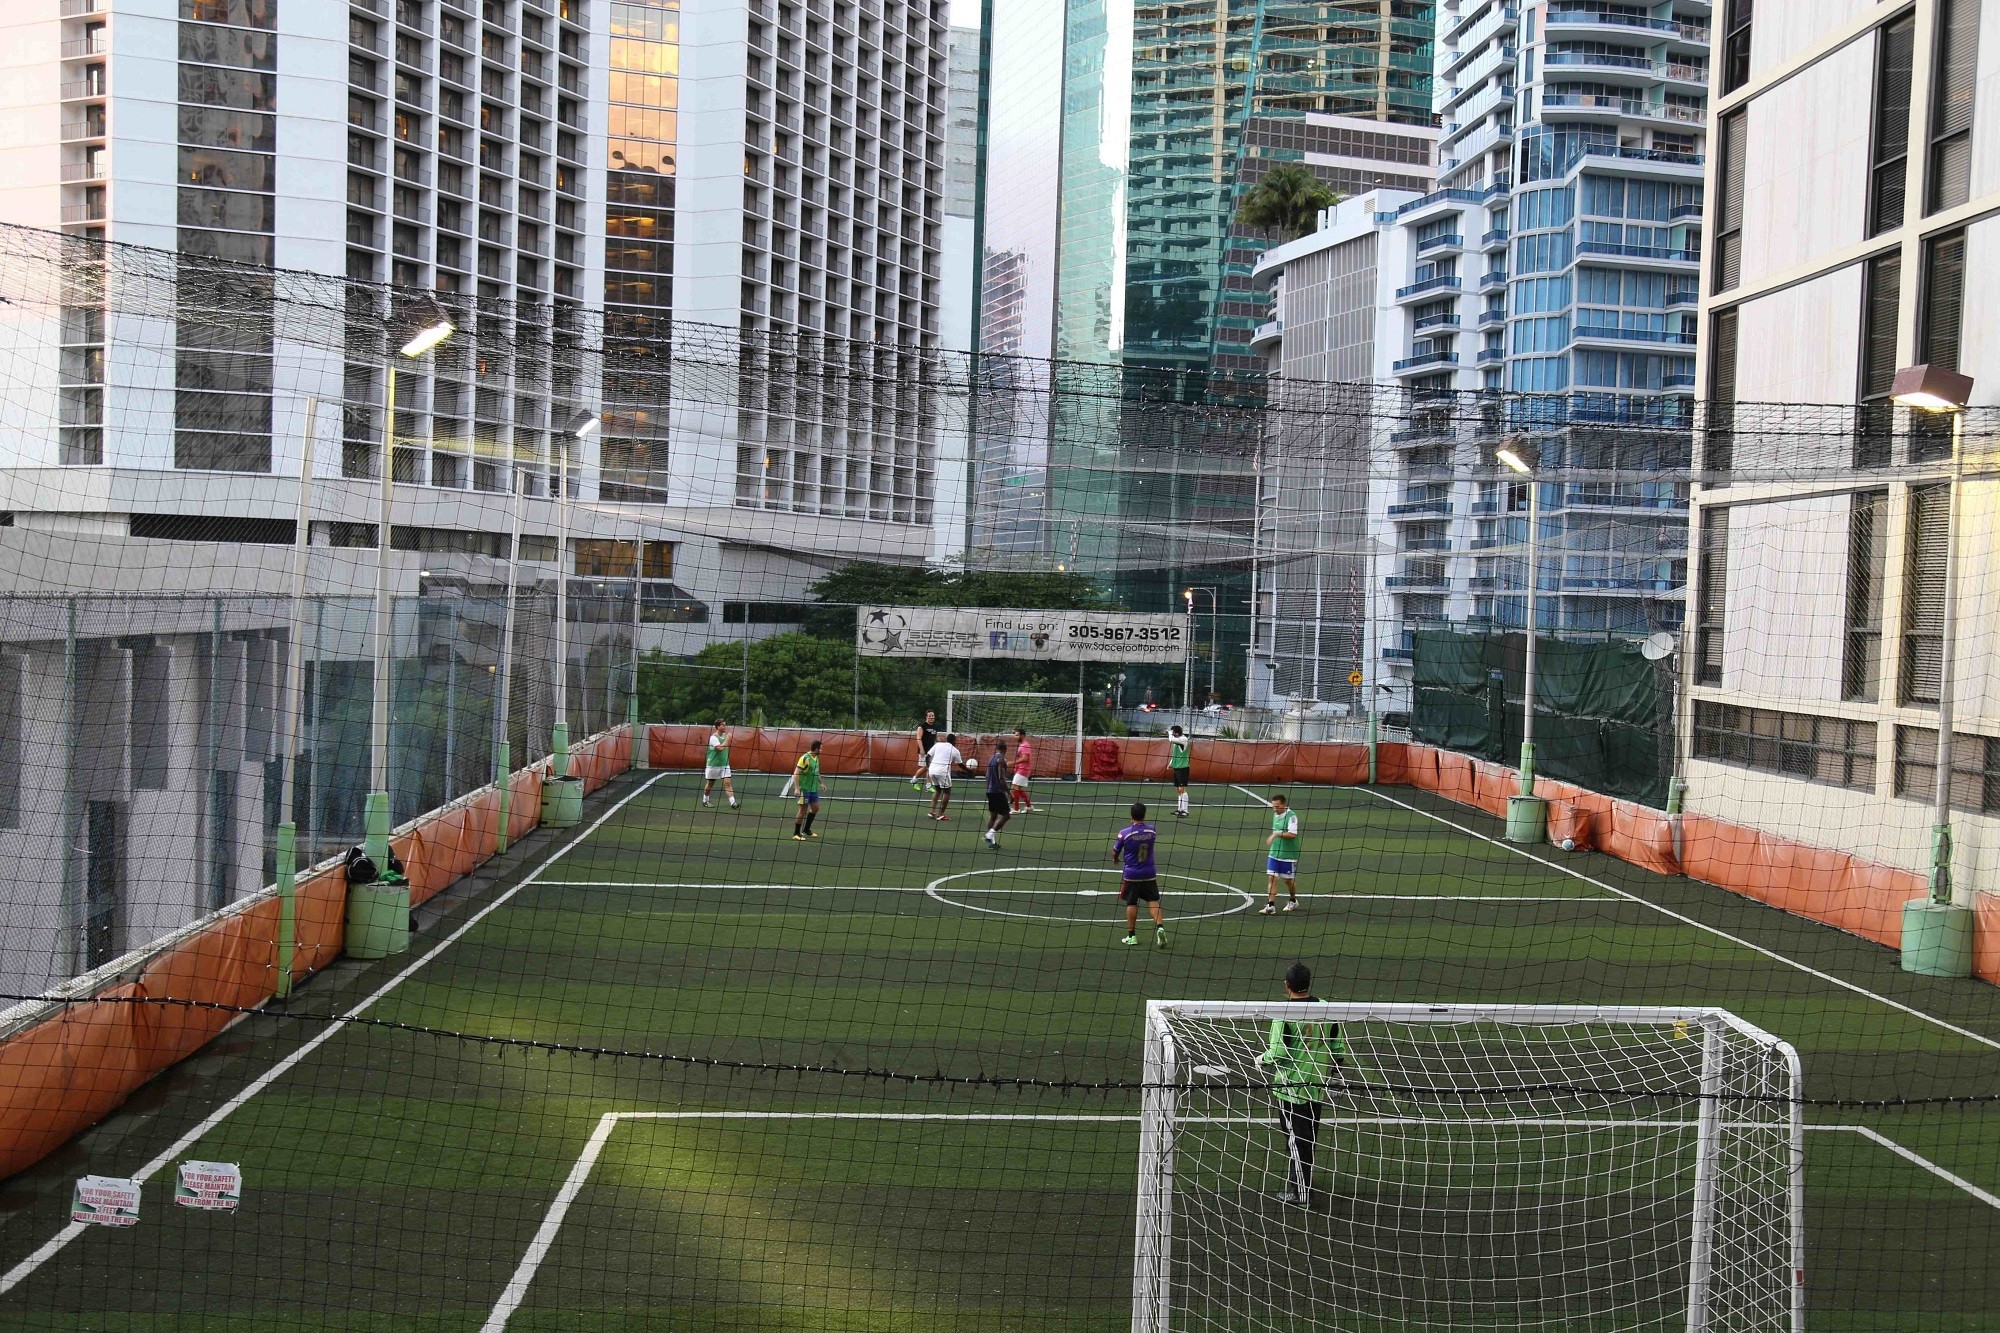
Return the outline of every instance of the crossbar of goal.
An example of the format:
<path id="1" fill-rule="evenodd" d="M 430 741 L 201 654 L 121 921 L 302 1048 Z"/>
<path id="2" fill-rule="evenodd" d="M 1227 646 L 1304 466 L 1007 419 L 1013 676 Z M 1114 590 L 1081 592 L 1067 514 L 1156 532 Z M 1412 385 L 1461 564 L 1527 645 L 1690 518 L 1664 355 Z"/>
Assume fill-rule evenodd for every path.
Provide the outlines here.
<path id="1" fill-rule="evenodd" d="M 1083 776 L 1083 737 L 1084 705 L 1082 693 L 956 690 L 947 693 L 946 731 L 961 736 L 961 748 L 969 756 L 984 759 L 984 753 L 975 753 L 970 737 L 1010 741 L 1017 729 L 1025 731 L 1038 749 L 1034 775 L 1078 780 Z M 1052 766 L 1042 755 L 1056 758 L 1060 763 Z M 1007 751 L 1010 761 L 1014 753 L 1010 742 Z"/>
<path id="2" fill-rule="evenodd" d="M 1511 1228 L 1522 1197 L 1547 1193 L 1546 1210 L 1584 1209 L 1596 1238 L 1578 1243 L 1559 1217 L 1538 1218 L 1550 1240 L 1522 1269 L 1544 1261 L 1567 1315 L 1602 1314 L 1607 1328 L 1623 1328 L 1619 1293 L 1590 1289 L 1608 1248 L 1656 1303 L 1682 1291 L 1687 1333 L 1710 1333 L 1721 1327 L 1797 1332 L 1804 1322 L 1804 1130 L 1799 1057 L 1790 1045 L 1726 1010 L 1714 1007 L 1155 1001 L 1147 1004 L 1132 1328 L 1135 1333 L 1166 1333 L 1189 1308 L 1255 1320 L 1259 1274 L 1232 1271 L 1241 1238 L 1204 1232 L 1230 1226 L 1218 1199 L 1240 1193 L 1261 1174 L 1283 1179 L 1280 1205 L 1309 1203 L 1315 1187 L 1314 1144 L 1326 1102 L 1344 1103 L 1325 1124 L 1376 1127 L 1341 1155 L 1342 1168 L 1386 1185 L 1409 1236 L 1381 1235 L 1371 1252 L 1392 1273 L 1340 1273 L 1355 1260 L 1305 1241 L 1284 1262 L 1328 1270 L 1312 1316 L 1336 1324 L 1348 1316 L 1427 1320 L 1430 1300 L 1449 1300 L 1450 1274 L 1428 1271 L 1425 1256 L 1523 1240 Z M 1277 1111 L 1284 1150 L 1209 1127 L 1250 1118 L 1254 1107 Z M 1400 1311 L 1344 1309 L 1342 1294 L 1366 1287 L 1425 1308 Z M 1640 1132 L 1644 1140 L 1616 1155 L 1577 1142 L 1574 1133 Z M 1582 1121 L 1543 1109 L 1580 1100 L 1596 1103 L 1596 1114 Z M 1690 1103 L 1694 1118 L 1661 1117 L 1659 1105 Z M 1557 1133 L 1545 1143 L 1534 1136 L 1541 1124 Z"/>

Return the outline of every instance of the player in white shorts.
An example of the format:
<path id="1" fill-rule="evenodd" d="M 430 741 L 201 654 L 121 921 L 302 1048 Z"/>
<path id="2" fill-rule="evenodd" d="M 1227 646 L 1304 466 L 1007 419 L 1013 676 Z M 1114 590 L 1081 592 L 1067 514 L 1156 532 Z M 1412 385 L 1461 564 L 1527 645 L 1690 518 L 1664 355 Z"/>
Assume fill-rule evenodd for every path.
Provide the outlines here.
<path id="1" fill-rule="evenodd" d="M 1033 752 L 1026 730 L 1017 728 L 1015 735 L 1016 749 L 1012 782 L 1012 803 L 1015 811 L 1021 813 L 1031 812 L 1034 806 L 1030 789 L 1033 765 Z"/>
<path id="2" fill-rule="evenodd" d="M 939 822 L 948 822 L 947 810 L 950 804 L 953 774 L 962 762 L 969 770 L 977 771 L 978 761 L 966 759 L 956 745 L 956 734 L 948 734 L 935 743 L 930 753 L 929 781 L 932 788 L 931 806 L 928 817 Z"/>
<path id="3" fill-rule="evenodd" d="M 737 808 L 739 804 L 733 789 L 729 759 L 729 735 L 725 720 L 717 719 L 714 730 L 708 739 L 705 757 L 704 784 L 700 803 L 705 806 L 711 805 L 710 794 L 718 780 L 722 785 L 730 807 Z"/>

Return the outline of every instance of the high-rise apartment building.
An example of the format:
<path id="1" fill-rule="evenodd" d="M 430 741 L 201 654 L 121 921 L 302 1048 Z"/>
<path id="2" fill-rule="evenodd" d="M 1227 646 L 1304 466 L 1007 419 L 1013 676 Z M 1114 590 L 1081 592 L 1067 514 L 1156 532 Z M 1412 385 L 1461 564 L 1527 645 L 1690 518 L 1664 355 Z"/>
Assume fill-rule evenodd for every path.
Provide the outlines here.
<path id="1" fill-rule="evenodd" d="M 1708 411 L 1695 498 L 1690 630 L 1682 660 L 1691 705 L 1684 723 L 1688 807 L 1921 872 L 1931 864 L 1941 688 L 1952 679 L 1950 879 L 1960 905 L 2000 873 L 2000 659 L 1989 543 L 1997 490 L 1989 465 L 2000 386 L 2000 326 L 1984 316 L 2000 267 L 2000 97 L 1982 75 L 2000 41 L 1997 0 L 1920 0 L 1906 5 L 1770 6 L 1719 2 L 1701 366 Z M 1957 504 L 1951 504 L 1952 421 L 1890 403 L 1896 369 L 1925 363 L 1973 378 Z M 1952 673 L 1943 672 L 1946 618 L 1956 627 Z M 1955 593 L 1945 577 L 1946 551 L 1959 553 Z"/>

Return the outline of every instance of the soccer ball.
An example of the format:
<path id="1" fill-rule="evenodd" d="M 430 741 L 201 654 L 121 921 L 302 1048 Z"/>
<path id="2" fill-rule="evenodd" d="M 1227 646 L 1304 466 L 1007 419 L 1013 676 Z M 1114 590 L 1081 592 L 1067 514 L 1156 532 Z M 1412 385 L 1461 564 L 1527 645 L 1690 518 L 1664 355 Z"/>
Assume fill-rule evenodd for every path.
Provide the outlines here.
<path id="1" fill-rule="evenodd" d="M 967 771 L 972 772 L 977 772 L 980 768 L 980 762 L 976 758 L 968 757 L 964 761 Z"/>
<path id="2" fill-rule="evenodd" d="M 1562 850 L 1567 851 L 1574 851 L 1576 847 L 1575 840 L 1570 838 L 1563 838 L 1559 845 Z"/>

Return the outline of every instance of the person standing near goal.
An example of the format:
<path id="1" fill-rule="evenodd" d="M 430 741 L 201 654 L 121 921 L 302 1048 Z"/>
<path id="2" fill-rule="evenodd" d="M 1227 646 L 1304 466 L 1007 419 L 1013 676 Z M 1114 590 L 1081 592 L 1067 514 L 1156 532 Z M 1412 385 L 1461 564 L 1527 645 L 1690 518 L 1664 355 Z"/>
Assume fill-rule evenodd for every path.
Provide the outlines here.
<path id="1" fill-rule="evenodd" d="M 1012 783 L 1012 800 L 1014 809 L 1021 813 L 1032 812 L 1033 804 L 1030 787 L 1033 771 L 1033 751 L 1025 728 L 1017 728 L 1015 732 L 1016 747 Z"/>
<path id="2" fill-rule="evenodd" d="M 1189 789 L 1191 776 L 1190 739 L 1179 725 L 1173 725 L 1169 730 L 1170 750 L 1170 774 L 1176 790 L 1176 817 L 1185 818 L 1189 816 Z"/>
<path id="3" fill-rule="evenodd" d="M 958 766 L 962 761 L 969 770 L 976 771 L 978 767 L 977 759 L 966 759 L 956 745 L 956 733 L 947 735 L 931 748 L 928 776 L 932 791 L 931 806 L 928 817 L 938 822 L 948 822 L 947 812 L 950 803 L 953 777 Z"/>
<path id="4" fill-rule="evenodd" d="M 1288 1184 L 1276 1198 L 1282 1203 L 1310 1206 L 1316 1142 L 1328 1086 L 1345 1050 L 1337 1024 L 1273 1019 L 1266 1047 L 1254 1060 L 1258 1067 L 1270 1070 L 1271 1091 L 1286 1140 Z M 1319 998 L 1311 993 L 1312 973 L 1303 962 L 1293 963 L 1282 981 L 1288 1001 L 1317 1003 Z"/>
<path id="5" fill-rule="evenodd" d="M 802 841 L 820 836 L 812 830 L 820 805 L 822 741 L 816 740 L 810 744 L 809 750 L 797 760 L 792 776 L 797 792 L 797 809 L 793 839 Z"/>
<path id="6" fill-rule="evenodd" d="M 1280 882 L 1288 889 L 1289 897 L 1282 910 L 1290 913 L 1298 909 L 1296 877 L 1300 843 L 1300 828 L 1298 816 L 1289 806 L 1288 798 L 1282 794 L 1274 794 L 1269 802 L 1272 815 L 1271 832 L 1267 840 L 1267 902 L 1259 911 L 1260 915 L 1279 912 L 1277 901 Z"/>
<path id="7" fill-rule="evenodd" d="M 912 790 L 923 791 L 930 764 L 930 757 L 938 737 L 935 710 L 926 711 L 924 720 L 915 731 L 918 745 L 918 764 L 911 780 Z"/>
<path id="8" fill-rule="evenodd" d="M 715 784 L 720 780 L 730 808 L 738 808 L 739 804 L 733 790 L 729 757 L 730 738 L 725 720 L 718 717 L 708 741 L 705 755 L 704 784 L 701 796 L 701 804 L 708 807 L 712 804 L 710 796 Z"/>
<path id="9" fill-rule="evenodd" d="M 1145 820 L 1146 806 L 1135 802 L 1130 809 L 1132 823 L 1116 834 L 1112 855 L 1113 862 L 1122 862 L 1120 898 L 1126 909 L 1127 934 L 1121 942 L 1127 946 L 1137 946 L 1137 918 L 1140 902 L 1146 903 L 1155 926 L 1155 946 L 1164 949 L 1167 945 L 1155 857 L 1157 828 Z"/>

